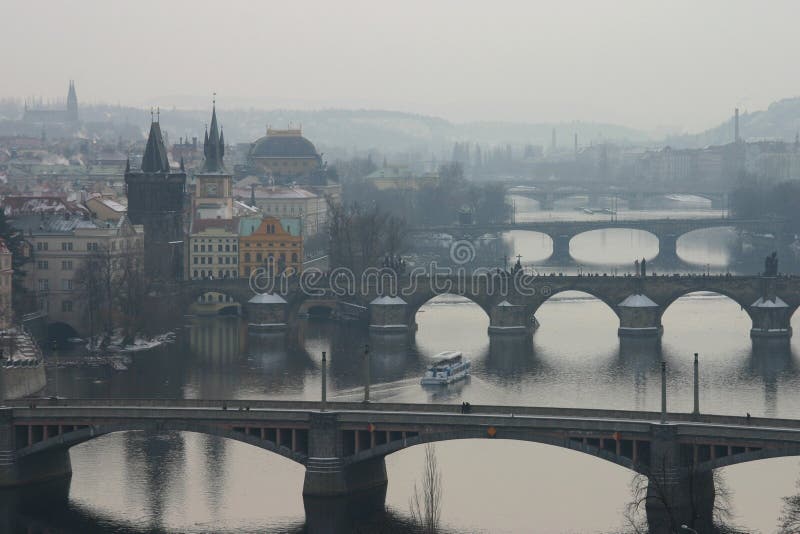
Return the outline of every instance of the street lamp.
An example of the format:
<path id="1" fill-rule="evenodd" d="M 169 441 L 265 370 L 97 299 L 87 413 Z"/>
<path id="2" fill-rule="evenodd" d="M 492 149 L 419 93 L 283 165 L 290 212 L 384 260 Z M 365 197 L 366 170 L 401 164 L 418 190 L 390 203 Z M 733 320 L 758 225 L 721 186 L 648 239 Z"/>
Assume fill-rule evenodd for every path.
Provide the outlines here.
<path id="1" fill-rule="evenodd" d="M 684 524 L 682 524 L 681 527 L 681 529 L 692 533 L 694 534 L 698 534 L 698 532 L 696 530 L 691 528 Z"/>

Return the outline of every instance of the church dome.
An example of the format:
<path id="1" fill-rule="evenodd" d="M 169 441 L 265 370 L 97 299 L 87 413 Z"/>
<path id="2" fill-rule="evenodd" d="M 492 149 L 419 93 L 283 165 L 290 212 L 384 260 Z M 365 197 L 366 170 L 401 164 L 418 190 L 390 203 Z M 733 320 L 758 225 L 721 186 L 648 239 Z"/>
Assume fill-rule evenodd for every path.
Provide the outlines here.
<path id="1" fill-rule="evenodd" d="M 253 143 L 250 153 L 251 157 L 260 158 L 316 158 L 318 155 L 315 146 L 307 139 L 300 134 L 292 135 L 281 134 L 277 135 L 268 132 L 268 135 L 259 139 Z"/>

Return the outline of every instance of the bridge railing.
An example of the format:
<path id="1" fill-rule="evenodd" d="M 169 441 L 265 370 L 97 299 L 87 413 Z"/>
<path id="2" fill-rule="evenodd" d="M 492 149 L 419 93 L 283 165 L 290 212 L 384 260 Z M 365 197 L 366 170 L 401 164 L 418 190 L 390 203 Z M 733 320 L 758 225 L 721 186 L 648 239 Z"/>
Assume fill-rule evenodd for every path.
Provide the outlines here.
<path id="1" fill-rule="evenodd" d="M 29 398 L 5 401 L 6 406 L 14 408 L 102 408 L 209 409 L 245 410 L 318 411 L 322 408 L 319 401 L 194 399 L 67 399 Z M 661 412 L 603 409 L 497 405 L 470 405 L 469 415 L 506 415 L 561 418 L 616 419 L 634 421 L 660 421 Z M 339 412 L 385 413 L 389 412 L 431 414 L 461 414 L 462 404 L 375 403 L 327 401 L 326 411 Z M 771 426 L 783 428 L 800 428 L 800 419 L 780 419 L 723 415 L 703 414 L 698 417 L 690 413 L 673 413 L 668 413 L 668 421 L 673 422 L 730 425 Z"/>

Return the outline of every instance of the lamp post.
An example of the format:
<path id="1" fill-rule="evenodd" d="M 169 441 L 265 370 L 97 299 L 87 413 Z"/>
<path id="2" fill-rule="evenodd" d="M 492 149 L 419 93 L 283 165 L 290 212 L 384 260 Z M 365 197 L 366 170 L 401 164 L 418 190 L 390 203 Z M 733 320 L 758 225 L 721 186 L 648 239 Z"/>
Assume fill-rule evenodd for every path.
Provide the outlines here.
<path id="1" fill-rule="evenodd" d="M 370 373 L 370 361 L 369 346 L 365 344 L 364 355 L 364 371 L 365 379 L 364 392 L 364 396 L 363 403 L 370 403 L 370 384 L 371 380 Z"/>
<path id="2" fill-rule="evenodd" d="M 666 379 L 666 362 L 662 361 L 661 366 L 661 424 L 665 424 L 667 420 L 667 402 Z"/>
<path id="3" fill-rule="evenodd" d="M 694 375 L 694 397 L 693 414 L 696 418 L 700 413 L 699 406 L 699 372 L 698 353 L 694 353 L 694 361 L 693 365 Z"/>
<path id="4" fill-rule="evenodd" d="M 327 393 L 327 386 L 326 382 L 327 378 L 327 367 L 326 352 L 323 350 L 322 355 L 321 385 L 321 411 L 326 411 Z"/>

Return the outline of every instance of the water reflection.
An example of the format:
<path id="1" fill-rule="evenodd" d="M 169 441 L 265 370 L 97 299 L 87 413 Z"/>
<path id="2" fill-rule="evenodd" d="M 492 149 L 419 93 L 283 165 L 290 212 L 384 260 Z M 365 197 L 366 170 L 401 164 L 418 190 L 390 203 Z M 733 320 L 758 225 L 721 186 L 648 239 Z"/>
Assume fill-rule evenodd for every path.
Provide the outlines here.
<path id="1" fill-rule="evenodd" d="M 451 296 L 428 303 L 418 314 L 419 331 L 413 336 L 373 336 L 366 329 L 325 321 L 305 321 L 286 334 L 249 334 L 240 319 L 197 319 L 179 333 L 177 343 L 157 352 L 136 354 L 127 372 L 114 372 L 106 368 L 76 367 L 62 368 L 61 387 L 73 397 L 143 396 L 319 399 L 322 350 L 329 354 L 329 398 L 354 401 L 363 395 L 364 346 L 369 344 L 373 400 L 566 406 L 658 410 L 660 406 L 660 361 L 667 361 L 670 410 L 691 411 L 693 352 L 700 352 L 702 412 L 800 417 L 800 401 L 795 394 L 800 385 L 799 340 L 780 344 L 751 342 L 749 316 L 732 300 L 711 294 L 691 294 L 676 301 L 663 315 L 664 334 L 661 339 L 618 339 L 618 319 L 606 304 L 582 294 L 564 293 L 552 297 L 537 313 L 541 326 L 532 337 L 488 337 L 486 313 L 474 304 Z M 300 532 L 307 509 L 301 497 L 303 467 L 248 445 L 197 434 L 169 434 L 155 437 L 131 433 L 105 436 L 71 449 L 74 476 L 70 487 L 38 508 L 23 505 L 21 494 L 12 494 L 4 509 L 21 509 L 29 520 L 75 532 L 164 530 L 186 532 Z M 629 472 L 609 472 L 603 461 L 530 444 L 479 441 L 442 444 L 441 457 L 446 486 L 445 524 L 454 531 L 528 531 L 530 514 L 519 514 L 534 498 L 537 518 L 548 531 L 594 532 L 614 530 L 621 522 L 620 511 L 628 499 Z M 419 472 L 419 454 L 409 451 L 389 456 L 388 514 L 357 521 L 347 509 L 321 511 L 322 516 L 339 513 L 344 524 L 401 530 L 409 496 L 405 474 Z M 473 361 L 473 378 L 452 388 L 430 391 L 419 386 L 421 373 L 438 351 L 460 349 Z M 749 476 L 729 476 L 735 496 L 759 481 L 759 501 L 777 505 L 790 490 L 774 487 L 749 471 Z M 733 504 L 748 512 L 737 521 L 752 530 L 774 528 L 776 516 L 751 510 L 737 497 Z M 576 487 L 595 489 L 601 497 L 587 493 L 582 514 L 557 513 L 566 505 L 574 509 Z M 796 472 L 796 461 L 788 459 L 781 469 Z M 792 324 L 800 332 L 800 316 Z M 502 485 L 493 483 L 503 473 Z"/>

